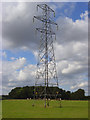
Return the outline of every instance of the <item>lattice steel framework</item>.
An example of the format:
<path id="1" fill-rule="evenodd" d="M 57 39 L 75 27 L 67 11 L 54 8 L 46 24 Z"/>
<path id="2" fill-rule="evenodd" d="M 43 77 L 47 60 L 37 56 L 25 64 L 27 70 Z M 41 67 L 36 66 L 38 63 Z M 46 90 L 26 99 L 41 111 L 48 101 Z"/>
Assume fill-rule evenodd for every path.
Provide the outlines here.
<path id="1" fill-rule="evenodd" d="M 54 31 L 53 32 L 54 26 L 55 24 L 57 27 L 58 28 L 57 22 L 56 24 L 52 19 L 53 18 L 52 16 L 53 14 L 55 18 L 55 14 L 54 10 L 51 9 L 48 5 L 44 4 L 40 4 L 38 5 L 37 6 L 37 11 L 39 7 L 40 8 L 42 9 L 42 15 L 40 16 L 34 16 L 33 21 L 36 17 L 36 19 L 41 21 L 42 22 L 42 26 L 41 28 L 37 28 L 35 29 L 41 33 L 39 50 L 38 56 L 37 71 L 37 76 L 36 74 L 37 79 L 35 83 L 35 86 L 44 86 L 44 89 L 41 94 L 44 93 L 45 103 L 45 108 L 48 104 L 48 94 L 50 93 L 47 93 L 48 86 L 54 86 L 58 87 L 58 81 L 56 68 L 55 57 L 54 53 L 53 38 L 55 37 L 56 40 L 56 35 Z"/>

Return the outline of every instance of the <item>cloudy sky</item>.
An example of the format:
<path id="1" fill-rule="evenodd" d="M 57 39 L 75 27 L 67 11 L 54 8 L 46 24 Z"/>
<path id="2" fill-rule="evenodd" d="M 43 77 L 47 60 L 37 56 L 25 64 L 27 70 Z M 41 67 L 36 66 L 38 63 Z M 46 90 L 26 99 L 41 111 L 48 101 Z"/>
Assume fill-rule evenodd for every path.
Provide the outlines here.
<path id="1" fill-rule="evenodd" d="M 40 9 L 37 13 L 36 6 L 36 5 L 40 3 L 34 3 L 28 2 L 30 3 L 20 2 L 10 2 L 6 3 L 6 2 L 2 4 L 2 46 L 3 50 L 2 55 L 2 71 L 4 72 L 0 72 L 1 75 L 2 73 L 2 82 L 3 94 L 8 94 L 12 88 L 22 86 L 30 85 L 34 85 L 35 79 L 35 74 L 37 59 L 37 52 L 39 44 L 39 34 L 35 35 L 35 27 L 38 27 L 42 24 L 38 21 L 35 21 L 35 23 L 33 23 L 33 16 L 41 13 Z M 59 27 L 57 32 L 56 30 L 56 41 L 54 44 L 55 53 L 59 83 L 59 87 L 64 89 L 67 90 L 74 91 L 80 88 L 82 88 L 86 91 L 86 95 L 88 91 L 87 87 L 88 85 L 88 3 L 86 2 L 62 2 L 58 3 L 53 2 L 51 3 L 47 3 L 51 8 L 55 10 L 56 15 L 55 22 L 57 22 Z"/>

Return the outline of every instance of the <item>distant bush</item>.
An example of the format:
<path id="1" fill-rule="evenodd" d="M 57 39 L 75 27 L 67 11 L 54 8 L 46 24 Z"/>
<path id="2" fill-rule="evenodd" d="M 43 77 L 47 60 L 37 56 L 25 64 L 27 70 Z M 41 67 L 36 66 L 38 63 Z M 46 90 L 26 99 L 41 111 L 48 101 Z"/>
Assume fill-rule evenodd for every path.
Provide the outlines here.
<path id="1" fill-rule="evenodd" d="M 11 91 L 8 95 L 4 95 L 3 94 L 2 99 L 25 99 L 29 98 L 33 99 L 34 97 L 34 91 L 35 93 L 35 98 L 37 99 L 41 98 L 39 99 L 43 99 L 44 97 L 44 86 L 39 86 L 35 87 L 35 88 L 34 90 L 34 86 L 27 86 L 23 87 L 17 87 L 11 90 Z M 90 98 L 89 96 L 85 96 L 85 91 L 82 89 L 78 89 L 78 90 L 74 92 L 66 91 L 60 88 L 56 87 L 48 87 L 47 89 L 46 87 L 47 93 L 47 98 L 53 99 L 57 99 L 61 98 L 63 100 L 86 100 L 90 99 Z"/>

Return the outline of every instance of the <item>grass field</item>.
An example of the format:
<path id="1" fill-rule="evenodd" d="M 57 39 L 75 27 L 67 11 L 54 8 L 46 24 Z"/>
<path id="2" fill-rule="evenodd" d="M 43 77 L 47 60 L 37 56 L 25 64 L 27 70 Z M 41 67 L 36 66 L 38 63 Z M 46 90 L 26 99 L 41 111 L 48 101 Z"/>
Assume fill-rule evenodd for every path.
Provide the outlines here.
<path id="1" fill-rule="evenodd" d="M 2 116 L 2 101 L 0 99 L 0 120 L 1 120 Z"/>
<path id="2" fill-rule="evenodd" d="M 3 115 L 2 113 L 3 118 L 88 118 L 88 101 L 62 101 L 62 108 L 58 107 L 60 106 L 60 101 L 56 101 L 54 100 L 50 101 L 50 106 L 46 108 L 44 108 L 44 100 L 35 100 L 35 105 L 34 107 L 32 106 L 33 100 L 3 100 L 2 103 L 3 108 L 2 106 Z"/>

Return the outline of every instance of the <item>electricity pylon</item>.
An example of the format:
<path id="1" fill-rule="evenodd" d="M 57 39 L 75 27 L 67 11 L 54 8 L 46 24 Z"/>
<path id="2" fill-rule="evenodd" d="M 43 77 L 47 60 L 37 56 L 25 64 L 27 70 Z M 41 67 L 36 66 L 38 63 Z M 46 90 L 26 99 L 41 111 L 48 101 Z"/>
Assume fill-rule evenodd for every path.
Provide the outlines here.
<path id="1" fill-rule="evenodd" d="M 35 86 L 44 86 L 44 90 L 41 92 L 44 93 L 45 103 L 45 107 L 49 105 L 48 98 L 49 92 L 48 94 L 47 90 L 49 86 L 54 86 L 58 87 L 58 81 L 56 68 L 55 57 L 54 53 L 53 40 L 53 35 L 56 39 L 56 35 L 53 30 L 54 30 L 54 26 L 52 25 L 56 25 L 58 29 L 58 27 L 57 23 L 55 23 L 52 19 L 54 15 L 55 18 L 55 14 L 54 10 L 51 9 L 48 5 L 44 4 L 41 4 L 37 5 L 37 11 L 39 7 L 41 10 L 42 8 L 42 15 L 40 16 L 34 16 L 33 21 L 34 21 L 35 17 L 38 21 L 39 19 L 42 23 L 42 27 L 41 28 L 37 28 L 35 29 L 41 33 L 40 42 L 38 57 L 37 70 L 37 76 L 36 74 L 37 79 L 35 83 Z"/>

